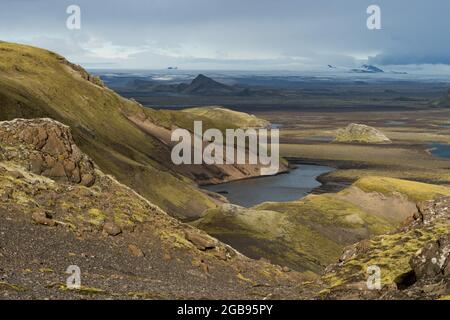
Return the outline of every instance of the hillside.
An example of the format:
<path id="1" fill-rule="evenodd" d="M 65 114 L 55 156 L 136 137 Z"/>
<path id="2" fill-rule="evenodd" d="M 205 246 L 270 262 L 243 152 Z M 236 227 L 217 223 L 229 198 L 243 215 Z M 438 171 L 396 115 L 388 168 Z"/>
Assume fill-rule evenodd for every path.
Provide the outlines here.
<path id="1" fill-rule="evenodd" d="M 159 111 L 143 107 L 135 101 L 123 98 L 103 85 L 99 79 L 91 76 L 80 67 L 72 64 L 57 54 L 29 46 L 0 42 L 0 120 L 10 120 L 18 117 L 25 118 L 50 117 L 71 127 L 76 142 L 105 172 L 113 175 L 148 199 L 160 206 L 171 214 L 182 219 L 191 219 L 200 215 L 206 209 L 215 207 L 218 200 L 211 197 L 197 188 L 194 180 L 203 183 L 217 182 L 242 178 L 259 174 L 259 166 L 174 166 L 170 159 L 170 131 L 173 127 L 192 128 L 194 120 L 204 120 L 204 127 L 217 127 L 215 123 L 209 118 L 173 111 Z M 220 126 L 236 127 L 225 119 L 220 119 Z"/>
<path id="2" fill-rule="evenodd" d="M 297 258 L 314 256 L 321 252 L 338 254 L 344 235 L 352 237 L 363 236 L 364 229 L 375 236 L 345 247 L 342 255 L 326 268 L 320 279 L 309 271 L 301 273 L 268 263 L 265 259 L 251 260 L 202 231 L 180 222 L 109 175 L 105 175 L 95 163 L 76 146 L 69 127 L 50 119 L 17 120 L 0 122 L 0 259 L 2 269 L 0 296 L 9 299 L 216 299 L 295 299 L 308 298 L 331 299 L 426 299 L 449 298 L 449 257 L 450 207 L 449 188 L 402 180 L 374 177 L 364 178 L 349 189 L 335 195 L 316 196 L 289 203 L 267 203 L 244 212 L 233 208 L 224 216 L 231 220 L 238 215 L 235 232 L 254 236 L 254 245 L 271 238 L 273 253 L 285 251 L 288 258 L 302 245 L 304 251 L 297 251 Z M 381 290 L 367 290 L 367 267 L 374 265 L 381 267 Z M 82 283 L 79 289 L 71 290 L 66 286 L 67 268 L 72 265 L 80 267 Z M 391 205 L 403 202 L 405 208 L 411 203 L 415 211 L 400 217 L 401 211 Z M 357 205 L 370 200 L 373 205 L 372 212 L 363 212 Z M 303 223 L 290 227 L 285 222 L 290 220 Z M 307 243 L 315 250 L 308 250 Z M 337 244 L 330 246 L 332 239 Z"/>
<path id="3" fill-rule="evenodd" d="M 268 296 L 276 298 L 298 298 L 298 284 L 305 280 L 305 276 L 295 272 L 284 272 L 281 267 L 258 261 L 251 260 L 201 231 L 181 223 L 150 202 L 102 171 L 90 158 L 79 150 L 74 141 L 69 127 L 50 119 L 17 120 L 0 122 L 0 260 L 1 269 L 0 297 L 11 299 L 86 299 L 167 299 L 242 298 L 260 299 Z M 69 290 L 66 285 L 66 270 L 72 264 L 81 268 L 81 289 Z"/>
<path id="4" fill-rule="evenodd" d="M 184 112 L 209 119 L 215 123 L 226 119 L 227 122 L 232 123 L 237 127 L 242 128 L 267 128 L 271 125 L 269 122 L 263 119 L 257 118 L 256 116 L 247 114 L 247 113 L 235 111 L 220 107 L 214 106 L 216 107 L 189 108 L 181 111 Z"/>
<path id="5" fill-rule="evenodd" d="M 390 232 L 410 220 L 417 212 L 416 205 L 424 201 L 450 195 L 450 188 L 397 179 L 377 177 L 366 177 L 357 181 L 350 187 L 336 193 L 313 195 L 292 202 L 267 202 L 248 209 L 227 204 L 222 207 L 208 210 L 205 216 L 193 223 L 195 226 L 231 245 L 248 256 L 254 258 L 264 257 L 277 264 L 286 265 L 296 270 L 313 272 L 319 274 L 330 264 L 337 261 L 345 247 L 365 239 Z"/>
<path id="6" fill-rule="evenodd" d="M 433 103 L 434 106 L 445 107 L 450 107 L 450 89 L 449 89 L 442 98 L 434 102 Z"/>

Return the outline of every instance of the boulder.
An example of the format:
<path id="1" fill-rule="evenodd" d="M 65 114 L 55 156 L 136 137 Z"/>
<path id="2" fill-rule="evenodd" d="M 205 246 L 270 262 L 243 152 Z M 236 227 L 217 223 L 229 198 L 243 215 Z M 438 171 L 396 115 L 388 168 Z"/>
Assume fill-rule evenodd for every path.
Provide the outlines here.
<path id="1" fill-rule="evenodd" d="M 437 241 L 429 242 L 411 258 L 410 265 L 414 272 L 417 279 L 432 278 L 439 276 L 446 275 L 444 274 L 450 275 L 449 257 L 450 255 L 450 233 L 449 235 L 439 238 Z"/>
<path id="2" fill-rule="evenodd" d="M 141 249 L 137 246 L 133 244 L 129 244 L 131 245 L 128 245 L 128 249 L 131 255 L 135 257 L 144 257 L 144 254 Z"/>
<path id="3" fill-rule="evenodd" d="M 43 210 L 38 210 L 32 213 L 32 219 L 38 224 L 49 226 L 55 226 L 56 224 L 49 213 Z"/>
<path id="4" fill-rule="evenodd" d="M 198 231 L 192 230 L 186 230 L 185 233 L 185 238 L 192 243 L 197 247 L 197 249 L 204 251 L 204 250 L 211 249 L 215 248 L 217 244 L 217 241 L 209 236 L 200 234 Z"/>
<path id="5" fill-rule="evenodd" d="M 107 233 L 107 234 L 111 236 L 116 236 L 123 232 L 122 231 L 120 227 L 116 224 L 112 222 L 106 222 L 103 227 L 103 231 Z"/>
<path id="6" fill-rule="evenodd" d="M 16 120 L 0 122 L 0 142 L 12 146 L 19 144 L 24 145 L 25 149 L 20 153 L 20 159 L 16 159 L 19 155 L 12 152 L 7 155 L 8 160 L 17 160 L 24 161 L 30 172 L 48 177 L 58 181 L 80 184 L 89 187 L 95 183 L 96 178 L 94 165 L 91 159 L 79 150 L 74 141 L 69 127 L 62 124 L 51 119 L 14 119 Z"/>

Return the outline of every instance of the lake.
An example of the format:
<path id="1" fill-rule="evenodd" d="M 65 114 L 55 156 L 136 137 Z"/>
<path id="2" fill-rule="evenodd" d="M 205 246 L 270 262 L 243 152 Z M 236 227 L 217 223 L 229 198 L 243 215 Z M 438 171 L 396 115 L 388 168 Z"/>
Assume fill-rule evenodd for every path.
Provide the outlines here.
<path id="1" fill-rule="evenodd" d="M 313 190 L 322 184 L 316 180 L 318 176 L 336 170 L 328 166 L 308 165 L 298 165 L 296 168 L 285 174 L 247 179 L 230 182 L 217 185 L 212 185 L 201 187 L 207 190 L 223 194 L 232 203 L 246 207 L 250 207 L 268 201 L 276 201 L 278 202 L 295 200 L 305 196 Z"/>
<path id="2" fill-rule="evenodd" d="M 430 151 L 432 155 L 439 157 L 450 158 L 450 145 L 445 143 L 440 143 L 436 142 L 428 145 Z"/>

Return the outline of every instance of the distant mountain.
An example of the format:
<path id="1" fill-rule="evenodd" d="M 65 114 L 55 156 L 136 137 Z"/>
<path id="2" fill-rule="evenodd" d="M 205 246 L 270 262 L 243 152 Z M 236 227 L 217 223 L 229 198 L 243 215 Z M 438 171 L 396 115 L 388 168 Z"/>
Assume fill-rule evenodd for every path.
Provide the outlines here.
<path id="1" fill-rule="evenodd" d="M 192 79 L 186 78 L 184 73 L 182 77 L 172 77 L 169 73 L 168 75 L 150 76 L 122 76 L 114 77 L 107 75 L 102 75 L 102 80 L 111 88 L 128 97 L 134 97 L 141 94 L 147 96 L 166 96 L 177 97 L 188 96 L 197 97 L 201 96 L 232 97 L 284 97 L 283 91 L 278 88 L 278 81 L 276 77 L 271 77 L 270 80 L 264 80 L 258 83 L 249 83 L 239 80 L 239 83 L 230 85 L 219 82 L 203 74 L 199 74 Z M 291 86 L 293 81 L 287 81 Z"/>
<path id="2" fill-rule="evenodd" d="M 171 83 L 167 84 L 152 80 L 144 79 L 135 79 L 127 84 L 131 91 L 140 91 L 148 93 L 155 93 L 160 94 L 164 93 L 169 94 L 195 95 L 216 96 L 243 96 L 264 95 L 266 92 L 259 90 L 251 90 L 245 87 L 227 85 L 214 80 L 202 74 L 197 75 L 190 83 Z"/>
<path id="3" fill-rule="evenodd" d="M 206 94 L 210 95 L 212 94 L 217 95 L 233 93 L 237 91 L 236 88 L 223 84 L 212 79 L 200 73 L 191 83 L 182 89 L 182 93 L 189 94 Z"/>
<path id="4" fill-rule="evenodd" d="M 384 73 L 384 70 L 381 69 L 375 66 L 371 65 L 364 64 L 359 68 L 353 69 L 350 71 L 357 73 Z"/>
<path id="5" fill-rule="evenodd" d="M 377 73 L 396 74 L 407 74 L 407 72 L 391 71 L 386 71 L 382 69 L 372 65 L 363 64 L 360 68 L 351 69 L 351 72 L 358 73 L 368 73 L 373 74 Z"/>

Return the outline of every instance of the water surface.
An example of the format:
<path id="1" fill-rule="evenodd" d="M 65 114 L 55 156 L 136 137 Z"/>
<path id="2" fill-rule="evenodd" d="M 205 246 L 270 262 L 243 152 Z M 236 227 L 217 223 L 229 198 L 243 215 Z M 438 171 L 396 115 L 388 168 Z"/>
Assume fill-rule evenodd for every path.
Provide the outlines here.
<path id="1" fill-rule="evenodd" d="M 385 121 L 385 123 L 386 125 L 397 126 L 405 125 L 406 123 L 405 121 L 395 120 L 389 120 Z"/>
<path id="2" fill-rule="evenodd" d="M 246 207 L 250 207 L 266 201 L 276 201 L 278 202 L 295 200 L 305 196 L 313 190 L 322 184 L 315 179 L 321 175 L 333 171 L 334 169 L 326 166 L 310 165 L 299 165 L 289 173 L 257 178 L 241 180 L 217 185 L 204 186 L 203 188 L 210 191 L 222 193 L 232 203 Z"/>
<path id="3" fill-rule="evenodd" d="M 448 158 L 450 158 L 450 145 L 445 143 L 441 143 L 435 142 L 430 144 L 429 145 L 429 151 L 430 151 L 432 155 L 439 157 Z"/>

